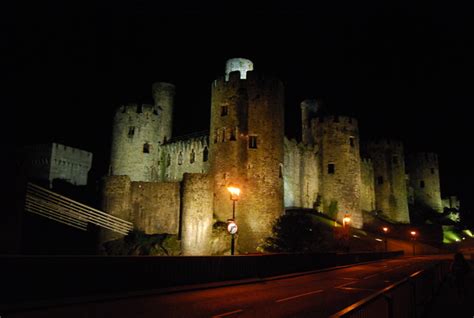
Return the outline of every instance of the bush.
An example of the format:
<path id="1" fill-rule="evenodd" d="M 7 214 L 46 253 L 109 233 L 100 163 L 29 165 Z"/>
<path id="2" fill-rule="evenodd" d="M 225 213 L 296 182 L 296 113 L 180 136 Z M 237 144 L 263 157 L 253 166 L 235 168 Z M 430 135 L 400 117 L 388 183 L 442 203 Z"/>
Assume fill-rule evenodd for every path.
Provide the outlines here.
<path id="1" fill-rule="evenodd" d="M 300 213 L 292 213 L 290 214 L 286 214 L 277 219 L 273 226 L 271 237 L 266 238 L 260 249 L 269 252 L 285 252 L 294 253 L 298 252 L 302 253 L 319 252 L 326 249 L 324 227 L 323 225 L 314 221 L 311 215 Z"/>

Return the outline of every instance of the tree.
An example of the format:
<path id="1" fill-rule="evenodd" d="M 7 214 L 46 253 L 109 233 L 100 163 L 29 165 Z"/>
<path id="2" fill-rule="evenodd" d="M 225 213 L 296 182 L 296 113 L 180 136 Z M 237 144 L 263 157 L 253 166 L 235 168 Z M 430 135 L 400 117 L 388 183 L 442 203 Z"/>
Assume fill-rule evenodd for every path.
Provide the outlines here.
<path id="1" fill-rule="evenodd" d="M 265 239 L 261 249 L 268 252 L 285 252 L 294 253 L 298 252 L 303 253 L 323 251 L 326 247 L 324 226 L 320 223 L 317 223 L 311 215 L 306 213 L 289 213 L 291 214 L 286 214 L 277 219 L 272 228 L 272 236 Z"/>

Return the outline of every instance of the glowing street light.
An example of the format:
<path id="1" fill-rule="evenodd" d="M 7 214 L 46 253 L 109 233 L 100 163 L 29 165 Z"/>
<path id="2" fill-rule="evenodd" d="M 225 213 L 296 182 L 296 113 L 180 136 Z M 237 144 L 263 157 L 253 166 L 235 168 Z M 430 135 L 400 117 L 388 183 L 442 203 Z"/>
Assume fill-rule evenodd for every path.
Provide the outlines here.
<path id="1" fill-rule="evenodd" d="M 240 188 L 234 186 L 230 186 L 226 188 L 228 190 L 230 194 L 230 198 L 233 202 L 232 219 L 228 220 L 228 231 L 231 235 L 231 255 L 234 255 L 235 239 L 234 235 L 237 233 L 238 229 L 237 225 L 235 222 L 235 204 L 237 200 L 238 202 L 240 195 Z"/>
<path id="2" fill-rule="evenodd" d="M 413 245 L 413 255 L 415 255 L 415 245 L 417 232 L 412 230 L 410 233 L 411 237 L 412 237 Z"/>
<path id="3" fill-rule="evenodd" d="M 343 218 L 343 230 L 344 238 L 346 246 L 346 252 L 349 252 L 349 225 L 351 221 L 350 215 L 346 213 Z"/>
<path id="4" fill-rule="evenodd" d="M 389 230 L 389 228 L 387 227 L 383 227 L 382 229 L 384 233 L 384 238 L 385 252 L 389 251 L 388 250 L 387 238 L 387 234 Z"/>

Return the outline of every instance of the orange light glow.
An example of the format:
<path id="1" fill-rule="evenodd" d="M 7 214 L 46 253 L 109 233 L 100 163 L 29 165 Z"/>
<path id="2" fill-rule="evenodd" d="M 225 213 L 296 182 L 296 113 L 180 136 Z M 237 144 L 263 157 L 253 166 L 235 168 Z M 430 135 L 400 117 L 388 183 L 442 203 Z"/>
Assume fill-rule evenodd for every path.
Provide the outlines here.
<path id="1" fill-rule="evenodd" d="M 385 233 L 389 232 L 388 231 L 388 227 L 384 227 L 382 228 Z"/>
<path id="2" fill-rule="evenodd" d="M 413 236 L 414 236 L 418 233 L 416 231 L 412 231 L 409 233 Z"/>
<path id="3" fill-rule="evenodd" d="M 231 200 L 233 200 L 235 201 L 239 199 L 240 193 L 240 188 L 233 186 L 228 186 L 227 189 L 231 195 Z"/>

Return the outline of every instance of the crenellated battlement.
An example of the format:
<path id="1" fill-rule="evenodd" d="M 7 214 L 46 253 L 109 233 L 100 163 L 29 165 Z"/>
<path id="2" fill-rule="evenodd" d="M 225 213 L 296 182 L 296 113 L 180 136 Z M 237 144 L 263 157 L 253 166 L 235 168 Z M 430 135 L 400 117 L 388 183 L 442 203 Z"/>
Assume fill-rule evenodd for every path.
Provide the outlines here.
<path id="1" fill-rule="evenodd" d="M 390 139 L 382 138 L 377 138 L 375 139 L 369 140 L 366 144 L 367 149 L 368 148 L 386 148 L 397 149 L 397 148 L 402 151 L 403 151 L 404 147 L 403 142 L 399 140 Z"/>
<path id="2" fill-rule="evenodd" d="M 373 168 L 373 162 L 371 158 L 362 158 L 361 156 L 361 164 L 367 166 L 369 166 Z"/>
<path id="3" fill-rule="evenodd" d="M 411 160 L 422 163 L 422 162 L 427 163 L 438 163 L 438 154 L 433 152 L 418 152 L 416 153 L 412 153 L 408 155 L 408 158 Z"/>
<path id="4" fill-rule="evenodd" d="M 154 105 L 146 104 L 141 104 L 131 103 L 129 104 L 121 105 L 116 111 L 116 115 L 125 114 L 130 115 L 135 114 L 154 115 L 158 116 L 159 114 L 158 107 L 157 109 Z"/>
<path id="5" fill-rule="evenodd" d="M 247 79 L 242 79 L 239 71 L 234 71 L 229 73 L 228 81 L 224 76 L 222 76 L 213 81 L 212 88 L 216 90 L 222 90 L 231 88 L 242 87 L 259 87 L 257 88 L 271 87 L 274 85 L 279 86 L 283 86 L 282 82 L 277 78 L 273 76 L 269 76 L 255 71 L 247 71 Z"/>

